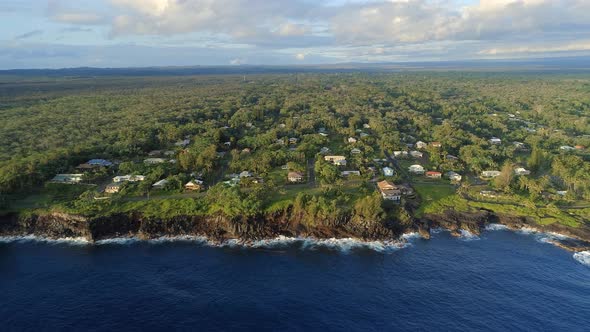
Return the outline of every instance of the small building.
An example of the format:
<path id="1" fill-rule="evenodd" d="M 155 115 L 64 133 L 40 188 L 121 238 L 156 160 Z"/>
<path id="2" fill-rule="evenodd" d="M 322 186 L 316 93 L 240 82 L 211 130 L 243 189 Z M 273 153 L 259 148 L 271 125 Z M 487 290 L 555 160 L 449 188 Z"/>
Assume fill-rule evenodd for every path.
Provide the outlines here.
<path id="1" fill-rule="evenodd" d="M 334 165 L 341 166 L 346 166 L 347 163 L 346 158 L 345 156 L 336 156 L 330 155 L 324 157 L 324 160 L 333 163 Z"/>
<path id="2" fill-rule="evenodd" d="M 427 171 L 425 174 L 426 177 L 434 179 L 440 179 L 442 177 L 442 173 L 437 171 Z"/>
<path id="3" fill-rule="evenodd" d="M 363 123 L 363 128 L 366 129 L 370 129 L 371 127 L 369 124 L 365 123 L 364 125 Z"/>
<path id="4" fill-rule="evenodd" d="M 62 183 L 72 184 L 79 183 L 82 181 L 84 175 L 82 174 L 57 174 L 51 181 L 51 182 Z"/>
<path id="5" fill-rule="evenodd" d="M 357 139 L 353 137 L 349 137 L 348 139 L 348 143 L 356 143 L 357 141 Z"/>
<path id="6" fill-rule="evenodd" d="M 251 149 L 249 148 L 245 148 L 240 152 L 247 154 L 251 152 Z"/>
<path id="7" fill-rule="evenodd" d="M 400 201 L 401 199 L 401 190 L 394 184 L 390 182 L 385 180 L 377 183 L 378 188 L 382 195 L 383 199 L 387 200 L 396 201 Z"/>
<path id="8" fill-rule="evenodd" d="M 367 133 L 362 132 L 358 135 L 362 138 L 364 138 L 369 136 L 371 136 Z"/>
<path id="9" fill-rule="evenodd" d="M 431 142 L 430 145 L 430 146 L 434 148 L 438 148 L 442 147 L 442 143 L 437 141 L 433 141 L 435 142 Z"/>
<path id="10" fill-rule="evenodd" d="M 481 173 L 481 177 L 484 178 L 493 178 L 498 177 L 501 173 L 500 171 L 494 170 L 487 170 L 489 171 L 484 171 Z"/>
<path id="11" fill-rule="evenodd" d="M 304 181 L 304 176 L 303 174 L 299 172 L 292 171 L 288 173 L 288 181 L 291 183 L 299 183 Z"/>
<path id="12" fill-rule="evenodd" d="M 445 174 L 448 179 L 452 182 L 459 182 L 462 180 L 462 176 L 459 174 L 453 171 L 450 171 Z"/>
<path id="13" fill-rule="evenodd" d="M 275 142 L 276 144 L 283 145 L 285 144 L 285 141 L 282 139 L 277 139 Z M 228 143 L 227 141 L 226 143 Z M 230 144 L 231 146 L 231 143 Z"/>
<path id="14" fill-rule="evenodd" d="M 341 172 L 341 176 L 345 177 L 352 176 L 359 176 L 361 175 L 360 171 L 356 170 L 346 170 L 348 171 L 343 171 Z"/>
<path id="15" fill-rule="evenodd" d="M 90 159 L 86 164 L 96 167 L 109 167 L 113 165 L 113 163 L 107 160 L 103 159 Z"/>
<path id="16" fill-rule="evenodd" d="M 141 175 L 124 175 L 122 176 L 116 176 L 112 179 L 114 183 L 131 182 L 145 181 L 145 176 Z"/>
<path id="17" fill-rule="evenodd" d="M 408 169 L 408 170 L 410 173 L 419 174 L 424 174 L 425 170 L 423 166 L 415 164 L 416 165 L 411 165 Z"/>
<path id="18" fill-rule="evenodd" d="M 417 158 L 421 158 L 423 157 L 423 153 L 418 151 L 411 151 L 410 154 L 412 157 Z"/>
<path id="19" fill-rule="evenodd" d="M 153 150 L 148 153 L 148 156 L 152 157 L 161 155 L 162 153 L 162 151 L 160 150 Z"/>
<path id="20" fill-rule="evenodd" d="M 289 144 L 296 144 L 298 143 L 298 139 L 293 137 L 291 138 L 289 138 Z"/>
<path id="21" fill-rule="evenodd" d="M 406 151 L 401 151 L 397 150 L 399 151 L 393 151 L 393 156 L 396 157 L 404 157 L 404 158 L 408 156 L 408 152 Z"/>
<path id="22" fill-rule="evenodd" d="M 254 176 L 252 175 L 254 174 L 248 171 L 242 171 L 239 175 L 240 178 L 246 178 Z"/>
<path id="23" fill-rule="evenodd" d="M 560 148 L 559 149 L 563 151 L 571 151 L 575 150 L 575 147 L 564 145 L 565 146 L 560 146 Z"/>
<path id="24" fill-rule="evenodd" d="M 322 154 L 325 154 L 330 152 L 330 148 L 326 147 L 322 147 L 320 150 L 321 155 Z"/>
<path id="25" fill-rule="evenodd" d="M 351 151 L 351 155 L 352 154 L 356 155 L 361 154 L 361 150 L 357 148 L 353 148 Z"/>
<path id="26" fill-rule="evenodd" d="M 164 189 L 165 187 L 169 182 L 167 179 L 162 179 L 153 184 L 152 187 L 156 189 Z"/>
<path id="27" fill-rule="evenodd" d="M 523 176 L 532 174 L 531 173 L 531 171 L 527 170 L 526 169 L 522 167 L 519 167 L 514 169 L 514 174 L 518 176 Z"/>
<path id="28" fill-rule="evenodd" d="M 195 191 L 199 191 L 203 189 L 203 186 L 204 182 L 200 180 L 194 179 L 196 180 L 192 180 L 185 184 L 185 186 L 184 186 L 186 190 Z"/>
<path id="29" fill-rule="evenodd" d="M 174 145 L 179 147 L 183 147 L 183 148 L 189 145 L 190 143 L 190 139 L 186 139 L 179 141 L 174 144 Z"/>
<path id="30" fill-rule="evenodd" d="M 393 169 L 389 167 L 385 167 L 382 169 L 384 176 L 394 176 L 395 173 Z"/>
<path id="31" fill-rule="evenodd" d="M 416 150 L 417 149 L 424 149 L 428 146 L 427 143 L 426 143 L 422 141 L 419 141 L 415 143 Z"/>
<path id="32" fill-rule="evenodd" d="M 524 143 L 515 141 L 514 143 L 513 141 L 513 146 L 514 146 L 516 150 L 525 150 L 526 148 L 525 144 Z"/>
<path id="33" fill-rule="evenodd" d="M 105 187 L 104 192 L 110 194 L 118 193 L 120 190 L 122 186 L 122 184 L 120 183 L 111 183 Z"/>
<path id="34" fill-rule="evenodd" d="M 496 137 L 493 137 L 489 139 L 490 144 L 495 145 L 500 145 L 502 143 L 501 139 Z"/>
<path id="35" fill-rule="evenodd" d="M 448 153 L 445 157 L 446 160 L 455 161 L 459 160 L 459 158 L 453 155 L 449 154 Z"/>
<path id="36" fill-rule="evenodd" d="M 91 165 L 87 163 L 82 163 L 77 166 L 76 169 L 83 172 L 86 171 L 90 171 L 96 168 L 96 166 Z"/>
<path id="37" fill-rule="evenodd" d="M 329 135 L 327 133 L 321 132 L 318 134 L 323 137 L 328 137 Z"/>
<path id="38" fill-rule="evenodd" d="M 148 158 L 144 160 L 144 163 L 148 165 L 153 165 L 165 163 L 167 162 L 167 160 L 163 158 Z"/>

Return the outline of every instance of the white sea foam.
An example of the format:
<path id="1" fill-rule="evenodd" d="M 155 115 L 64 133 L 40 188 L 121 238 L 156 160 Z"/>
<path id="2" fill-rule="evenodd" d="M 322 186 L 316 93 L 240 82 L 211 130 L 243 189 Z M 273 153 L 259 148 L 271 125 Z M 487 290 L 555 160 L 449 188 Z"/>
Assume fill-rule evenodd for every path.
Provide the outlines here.
<path id="1" fill-rule="evenodd" d="M 486 225 L 485 230 L 490 231 L 508 230 L 508 228 L 506 225 L 494 223 L 493 223 Z"/>
<path id="2" fill-rule="evenodd" d="M 437 228 L 431 228 L 430 231 L 431 234 L 437 234 L 447 230 L 441 227 Z"/>
<path id="3" fill-rule="evenodd" d="M 392 252 L 408 246 L 407 242 L 389 241 L 364 241 L 352 238 L 339 238 L 321 239 L 307 238 L 303 240 L 301 248 L 308 250 L 317 250 L 322 248 L 332 250 L 340 251 L 344 253 L 348 253 L 356 249 L 366 249 L 381 252 Z"/>
<path id="4" fill-rule="evenodd" d="M 461 229 L 460 231 L 459 229 L 460 234 L 461 234 L 459 238 L 464 241 L 469 241 L 480 240 L 480 237 L 466 230 Z"/>
<path id="5" fill-rule="evenodd" d="M 590 251 L 581 251 L 583 252 L 578 252 L 573 254 L 573 258 L 582 264 L 588 266 L 590 266 Z"/>
<path id="6" fill-rule="evenodd" d="M 532 234 L 538 233 L 539 232 L 538 229 L 529 227 L 523 227 L 516 232 L 527 235 Z"/>
<path id="7" fill-rule="evenodd" d="M 96 245 L 128 245 L 136 243 L 140 241 L 140 239 L 136 237 L 126 237 L 122 238 L 112 238 L 100 240 L 95 242 Z"/>
<path id="8" fill-rule="evenodd" d="M 404 233 L 401 237 L 401 239 L 408 241 L 410 241 L 421 238 L 422 236 L 417 232 L 412 232 L 410 233 Z"/>
<path id="9" fill-rule="evenodd" d="M 204 244 L 208 243 L 208 239 L 206 237 L 202 236 L 191 236 L 188 235 L 184 236 L 165 236 L 153 239 L 148 240 L 149 243 L 154 244 L 162 244 L 174 242 L 188 242 L 195 243 Z"/>
<path id="10" fill-rule="evenodd" d="M 27 235 L 25 236 L 6 236 L 0 237 L 0 243 L 9 243 L 18 242 L 22 243 L 27 242 L 37 242 L 51 244 L 57 244 L 80 245 L 87 245 L 91 243 L 86 238 L 80 237 L 70 237 L 54 239 L 32 235 Z"/>

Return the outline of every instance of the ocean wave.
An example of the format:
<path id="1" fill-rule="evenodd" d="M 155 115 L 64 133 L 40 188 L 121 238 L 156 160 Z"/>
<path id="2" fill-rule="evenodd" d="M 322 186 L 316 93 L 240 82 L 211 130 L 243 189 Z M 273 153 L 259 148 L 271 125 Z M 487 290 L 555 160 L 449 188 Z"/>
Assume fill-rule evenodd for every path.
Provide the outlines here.
<path id="1" fill-rule="evenodd" d="M 147 240 L 148 243 L 153 244 L 164 244 L 174 242 L 186 242 L 203 244 L 208 243 L 208 239 L 206 237 L 202 236 L 193 236 L 187 235 L 185 236 L 165 236 L 153 239 Z"/>
<path id="2" fill-rule="evenodd" d="M 518 233 L 528 235 L 538 233 L 539 231 L 538 229 L 530 227 L 522 227 L 516 232 Z"/>
<path id="3" fill-rule="evenodd" d="M 31 242 L 36 242 L 50 244 L 57 244 L 80 245 L 88 245 L 92 243 L 85 238 L 81 237 L 70 237 L 55 239 L 37 236 L 33 235 L 27 235 L 25 236 L 0 236 L 0 243 L 12 243 L 16 242 L 20 243 Z"/>
<path id="4" fill-rule="evenodd" d="M 418 239 L 422 237 L 418 232 L 413 232 L 409 233 L 404 233 L 401 237 L 401 239 L 408 241 L 415 240 L 413 239 Z"/>
<path id="5" fill-rule="evenodd" d="M 437 227 L 439 228 L 431 228 L 430 231 L 431 234 L 438 234 L 444 231 L 449 231 L 441 227 Z"/>
<path id="6" fill-rule="evenodd" d="M 590 251 L 581 251 L 583 252 L 578 252 L 573 254 L 573 258 L 582 264 L 588 266 L 590 266 Z"/>
<path id="7" fill-rule="evenodd" d="M 469 241 L 480 240 L 480 237 L 466 230 L 463 229 L 459 230 L 460 234 L 459 238 L 464 241 Z"/>
<path id="8" fill-rule="evenodd" d="M 490 231 L 508 230 L 509 229 L 506 225 L 494 223 L 493 223 L 486 225 L 485 230 Z"/>
<path id="9" fill-rule="evenodd" d="M 127 237 L 123 238 L 112 238 L 100 240 L 95 242 L 96 245 L 128 245 L 136 243 L 141 241 L 139 238 L 135 237 Z"/>

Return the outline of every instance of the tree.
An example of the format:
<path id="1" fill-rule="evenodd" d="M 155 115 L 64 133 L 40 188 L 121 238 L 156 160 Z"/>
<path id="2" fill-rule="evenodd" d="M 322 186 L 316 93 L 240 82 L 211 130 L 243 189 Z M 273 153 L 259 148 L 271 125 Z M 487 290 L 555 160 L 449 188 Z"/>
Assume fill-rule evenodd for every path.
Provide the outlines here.
<path id="1" fill-rule="evenodd" d="M 494 183 L 495 187 L 505 192 L 510 192 L 511 190 L 510 186 L 514 178 L 514 167 L 513 162 L 507 161 L 502 168 L 499 176 L 494 179 Z"/>

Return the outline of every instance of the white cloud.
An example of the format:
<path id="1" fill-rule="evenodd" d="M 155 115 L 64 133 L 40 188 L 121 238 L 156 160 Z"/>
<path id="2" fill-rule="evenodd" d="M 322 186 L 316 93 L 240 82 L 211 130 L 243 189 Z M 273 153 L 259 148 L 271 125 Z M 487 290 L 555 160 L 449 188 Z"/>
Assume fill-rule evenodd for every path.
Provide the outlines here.
<path id="1" fill-rule="evenodd" d="M 304 53 L 297 53 L 295 56 L 296 59 L 300 61 L 301 61 L 305 60 L 306 54 Z"/>

